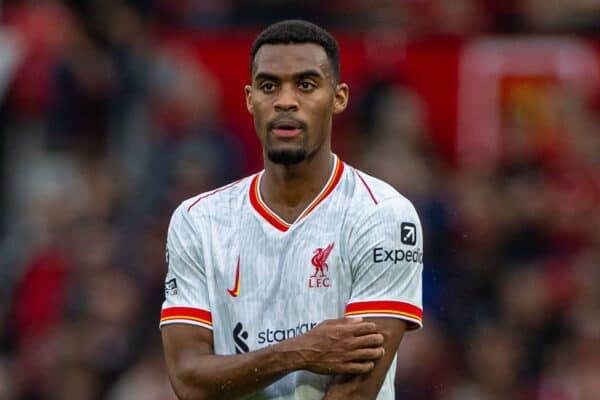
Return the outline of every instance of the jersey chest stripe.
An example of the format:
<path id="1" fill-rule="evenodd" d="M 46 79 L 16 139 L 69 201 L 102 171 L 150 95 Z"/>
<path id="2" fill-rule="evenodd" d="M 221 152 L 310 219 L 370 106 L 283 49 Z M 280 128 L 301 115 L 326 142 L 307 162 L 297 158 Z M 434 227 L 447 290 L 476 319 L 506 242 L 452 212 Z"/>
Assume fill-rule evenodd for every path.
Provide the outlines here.
<path id="1" fill-rule="evenodd" d="M 354 172 L 358 177 L 365 187 L 373 201 L 377 206 L 378 203 L 372 192 L 372 191 L 366 182 L 360 174 L 359 172 L 354 169 L 353 170 Z"/>
<path id="2" fill-rule="evenodd" d="M 189 206 L 187 210 L 188 212 L 198 203 L 202 200 L 215 194 L 221 191 L 228 189 L 232 187 L 241 181 L 242 179 L 238 180 L 225 186 L 221 188 L 216 189 L 206 194 L 202 195 L 197 199 Z"/>

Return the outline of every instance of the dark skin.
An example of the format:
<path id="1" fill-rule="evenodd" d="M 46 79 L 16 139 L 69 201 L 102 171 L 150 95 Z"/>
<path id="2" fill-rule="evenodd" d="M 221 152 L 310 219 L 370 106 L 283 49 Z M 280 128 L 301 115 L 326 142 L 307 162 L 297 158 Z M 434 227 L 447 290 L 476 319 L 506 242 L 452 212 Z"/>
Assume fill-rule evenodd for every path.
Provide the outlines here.
<path id="1" fill-rule="evenodd" d="M 164 326 L 161 330 L 166 361 L 172 385 L 180 399 L 236 399 L 264 388 L 288 373 L 299 370 L 306 370 L 321 374 L 332 375 L 332 382 L 324 398 L 328 400 L 345 399 L 375 399 L 406 329 L 405 321 L 391 318 L 339 318 L 323 322 L 305 334 L 256 351 L 233 355 L 214 355 L 212 331 L 191 325 L 177 324 Z M 272 210 L 292 224 L 323 187 L 331 174 L 333 159 L 331 151 L 331 128 L 333 115 L 342 112 L 347 106 L 348 86 L 335 81 L 325 50 L 316 44 L 291 44 L 287 45 L 264 45 L 258 50 L 252 70 L 252 83 L 245 87 L 247 107 L 254 119 L 257 134 L 263 146 L 265 170 L 260 189 L 263 199 Z M 291 165 L 283 165 L 269 159 L 269 152 L 305 154 L 304 160 Z M 287 123 L 300 130 L 290 137 L 278 135 L 275 131 Z"/>
<path id="2" fill-rule="evenodd" d="M 331 131 L 333 115 L 343 112 L 347 105 L 349 88 L 345 83 L 335 84 L 333 72 L 324 49 L 315 44 L 301 44 L 299 45 L 265 45 L 259 49 L 254 62 L 252 84 L 245 87 L 247 109 L 254 117 L 255 130 L 262 144 L 265 170 L 261 183 L 261 195 L 269 207 L 287 222 L 293 222 L 322 189 L 330 175 L 332 167 L 331 140 Z M 275 136 L 269 126 L 279 120 L 290 118 L 305 125 L 299 136 L 292 138 L 279 138 Z M 307 153 L 306 159 L 297 165 L 287 166 L 274 163 L 267 156 L 268 150 L 285 151 L 296 151 L 301 149 Z"/>

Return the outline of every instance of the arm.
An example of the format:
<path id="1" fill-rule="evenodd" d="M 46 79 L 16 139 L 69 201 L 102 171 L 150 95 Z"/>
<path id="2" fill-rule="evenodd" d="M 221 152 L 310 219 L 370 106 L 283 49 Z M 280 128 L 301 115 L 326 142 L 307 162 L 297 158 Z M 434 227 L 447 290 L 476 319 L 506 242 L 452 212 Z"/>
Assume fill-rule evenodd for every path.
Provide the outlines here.
<path id="1" fill-rule="evenodd" d="M 383 334 L 384 338 L 384 345 L 385 352 L 383 357 L 376 361 L 374 369 L 368 373 L 360 375 L 337 375 L 334 379 L 323 400 L 334 400 L 353 399 L 357 400 L 366 399 L 375 399 L 379 392 L 384 381 L 387 372 L 397 353 L 397 350 L 406 329 L 406 323 L 400 319 L 384 318 L 371 318 L 367 320 L 374 322 L 377 326 L 377 331 Z"/>
<path id="2" fill-rule="evenodd" d="M 353 272 L 352 295 L 347 305 L 346 316 L 360 316 L 376 324 L 378 332 L 383 333 L 385 354 L 376 363 L 375 367 L 370 373 L 358 376 L 336 376 L 326 395 L 324 400 L 353 399 L 375 399 L 380 392 L 405 331 L 420 327 L 422 319 L 421 296 L 422 248 L 422 234 L 418 217 L 413 207 L 401 198 L 391 198 L 380 202 L 363 219 L 357 220 L 356 227 L 349 235 L 349 261 Z"/>
<path id="3" fill-rule="evenodd" d="M 369 373 L 375 366 L 375 361 L 383 355 L 383 335 L 376 333 L 376 324 L 358 319 L 343 318 L 323 322 L 306 334 L 253 352 L 233 355 L 214 355 L 212 333 L 209 329 L 182 324 L 165 325 L 162 329 L 163 344 L 168 371 L 174 389 L 180 399 L 234 399 L 254 392 L 267 386 L 287 373 L 297 370 L 305 369 L 322 374 L 341 374 L 352 375 Z"/>

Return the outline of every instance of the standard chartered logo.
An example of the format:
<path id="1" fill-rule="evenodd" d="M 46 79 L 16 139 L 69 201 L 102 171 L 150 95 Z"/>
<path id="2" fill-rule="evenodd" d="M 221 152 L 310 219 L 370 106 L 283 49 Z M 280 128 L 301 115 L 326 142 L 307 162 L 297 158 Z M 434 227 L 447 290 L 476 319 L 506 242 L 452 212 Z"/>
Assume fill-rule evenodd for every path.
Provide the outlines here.
<path id="1" fill-rule="evenodd" d="M 268 328 L 257 333 L 256 341 L 260 346 L 265 344 L 269 345 L 304 334 L 316 326 L 317 322 L 310 322 L 306 323 L 301 323 L 294 327 L 283 329 L 274 329 Z M 238 354 L 250 351 L 247 341 L 249 336 L 247 332 L 240 321 L 235 326 L 233 332 L 233 337 L 235 344 L 235 351 Z"/>
<path id="2" fill-rule="evenodd" d="M 302 335 L 310 330 L 315 327 L 318 323 L 312 322 L 310 323 L 306 323 L 298 324 L 295 328 L 273 330 L 268 328 L 265 330 L 259 332 L 257 336 L 257 341 L 260 345 L 265 343 L 270 344 L 280 342 L 287 339 Z"/>
<path id="3" fill-rule="evenodd" d="M 233 337 L 235 344 L 235 350 L 237 354 L 245 353 L 250 351 L 248 346 L 245 341 L 248 337 L 248 332 L 244 330 L 243 325 L 239 321 L 234 328 L 233 333 Z"/>

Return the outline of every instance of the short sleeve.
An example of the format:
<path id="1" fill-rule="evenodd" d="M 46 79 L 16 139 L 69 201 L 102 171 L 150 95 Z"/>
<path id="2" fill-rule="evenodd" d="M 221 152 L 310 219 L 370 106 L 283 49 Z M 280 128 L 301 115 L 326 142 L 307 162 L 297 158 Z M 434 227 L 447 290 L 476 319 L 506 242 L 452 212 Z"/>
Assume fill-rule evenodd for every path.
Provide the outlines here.
<path id="1" fill-rule="evenodd" d="M 165 299 L 162 306 L 160 321 L 160 327 L 168 324 L 181 323 L 196 325 L 212 329 L 212 319 L 210 310 L 205 267 L 202 255 L 200 239 L 192 223 L 190 214 L 182 204 L 174 212 L 169 225 L 166 248 L 166 258 L 168 270 L 165 280 Z"/>
<path id="2" fill-rule="evenodd" d="M 407 321 L 410 330 L 422 327 L 422 281 L 423 259 L 423 241 L 421 225 L 417 214 L 411 203 L 402 197 L 398 196 L 380 202 L 364 217 L 356 224 L 348 239 L 348 250 L 353 279 L 351 297 L 346 308 L 346 317 L 385 317 L 398 318 Z"/>

